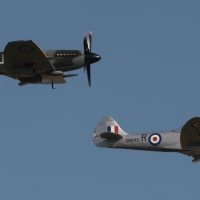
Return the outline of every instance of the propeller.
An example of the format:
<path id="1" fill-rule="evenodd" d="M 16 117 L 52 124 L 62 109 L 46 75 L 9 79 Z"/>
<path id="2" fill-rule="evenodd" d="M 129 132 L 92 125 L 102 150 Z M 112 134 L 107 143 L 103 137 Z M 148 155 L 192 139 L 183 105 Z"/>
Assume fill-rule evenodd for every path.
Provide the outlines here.
<path id="1" fill-rule="evenodd" d="M 101 58 L 100 56 L 91 52 L 92 38 L 92 33 L 90 30 L 88 40 L 86 35 L 84 35 L 84 39 L 83 43 L 84 47 L 85 61 L 84 72 L 87 71 L 88 82 L 90 87 L 91 87 L 91 68 L 90 64 L 94 63 L 100 60 Z"/>

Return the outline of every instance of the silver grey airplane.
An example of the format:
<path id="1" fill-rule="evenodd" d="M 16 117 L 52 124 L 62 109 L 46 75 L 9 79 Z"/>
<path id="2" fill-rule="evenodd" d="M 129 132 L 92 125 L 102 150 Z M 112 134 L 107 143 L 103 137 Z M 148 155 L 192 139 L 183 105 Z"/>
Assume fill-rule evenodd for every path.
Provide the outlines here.
<path id="1" fill-rule="evenodd" d="M 200 117 L 196 117 L 191 119 L 187 122 L 185 124 L 180 130 L 175 130 L 163 132 L 158 132 L 135 134 L 129 134 L 123 131 L 113 118 L 107 116 L 102 118 L 94 130 L 93 139 L 94 144 L 99 147 L 115 148 L 126 149 L 145 150 L 149 151 L 170 152 L 176 152 L 184 154 L 195 158 L 192 160 L 194 163 L 200 161 Z"/>
<path id="2" fill-rule="evenodd" d="M 87 72 L 89 86 L 91 86 L 91 75 L 90 64 L 94 63 L 100 60 L 101 58 L 100 56 L 91 52 L 92 37 L 92 33 L 90 31 L 88 40 L 85 34 L 83 43 L 84 47 L 84 52 L 80 50 L 43 50 L 35 43 L 31 40 L 23 41 L 18 41 L 10 42 L 5 46 L 4 52 L 0 52 L 0 75 L 4 75 L 20 81 L 19 86 L 22 86 L 28 84 L 51 84 L 54 90 L 54 84 L 61 84 L 66 82 L 65 78 L 75 76 L 78 74 L 63 74 L 66 72 L 79 69 L 83 67 Z"/>

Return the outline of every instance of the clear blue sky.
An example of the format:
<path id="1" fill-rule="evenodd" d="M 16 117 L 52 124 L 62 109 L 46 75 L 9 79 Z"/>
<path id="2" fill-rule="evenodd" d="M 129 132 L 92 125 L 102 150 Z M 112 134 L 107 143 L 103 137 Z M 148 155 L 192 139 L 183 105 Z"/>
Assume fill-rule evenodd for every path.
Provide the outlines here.
<path id="1" fill-rule="evenodd" d="M 200 16 L 200 2 L 180 0 L 170 1 L 159 0 L 155 1 L 135 1 L 131 0 L 115 1 L 94 1 L 90 0 L 80 1 L 64 0 L 50 1 L 38 0 L 33 1 L 23 0 L 13 1 L 2 0 L 0 16 L 1 21 L 0 48 L 2 52 L 8 41 L 32 39 L 44 50 L 53 49 L 83 49 L 83 35 L 91 30 L 93 35 L 92 51 L 101 55 L 102 60 L 92 66 L 92 88 L 88 87 L 87 78 L 82 69 L 76 71 L 80 76 L 67 79 L 67 85 L 56 85 L 57 90 L 52 90 L 50 86 L 36 85 L 18 86 L 18 81 L 1 76 L 0 81 L 1 89 L 0 124 L 0 199 L 5 200 L 17 199 L 28 200 L 101 199 L 149 199 L 153 198 L 165 200 L 174 199 L 195 199 L 199 198 L 200 163 L 192 164 L 192 158 L 176 153 L 162 153 L 96 148 L 92 141 L 93 130 L 100 119 L 106 115 L 112 116 L 127 133 L 136 133 L 170 130 L 183 125 L 189 119 L 196 116 L 200 116 Z"/>

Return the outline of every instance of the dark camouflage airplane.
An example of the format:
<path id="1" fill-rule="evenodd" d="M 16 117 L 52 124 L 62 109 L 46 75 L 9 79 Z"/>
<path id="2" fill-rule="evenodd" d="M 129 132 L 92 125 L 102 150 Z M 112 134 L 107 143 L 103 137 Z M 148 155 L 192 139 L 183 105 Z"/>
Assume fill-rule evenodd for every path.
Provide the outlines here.
<path id="1" fill-rule="evenodd" d="M 191 119 L 185 123 L 183 127 L 180 129 L 170 131 L 149 133 L 133 134 L 129 134 L 123 131 L 112 117 L 107 116 L 100 120 L 94 131 L 93 138 L 94 144 L 99 147 L 115 148 L 124 149 L 144 150 L 148 151 L 169 152 L 175 152 L 184 154 L 195 158 L 192 160 L 194 163 L 200 161 L 200 117 L 196 117 Z"/>
<path id="2" fill-rule="evenodd" d="M 0 52 L 0 75 L 4 75 L 20 81 L 19 86 L 22 86 L 28 84 L 51 84 L 54 90 L 54 84 L 59 84 L 66 83 L 65 78 L 75 76 L 78 74 L 63 74 L 66 72 L 79 69 L 83 67 L 87 72 L 89 86 L 91 86 L 91 70 L 90 64 L 94 63 L 100 60 L 101 58 L 100 56 L 91 52 L 92 37 L 92 33 L 90 31 L 88 41 L 86 35 L 84 37 L 84 53 L 80 50 L 43 50 L 35 43 L 31 40 L 23 41 L 18 41 L 10 42 L 5 46 L 4 52 Z"/>

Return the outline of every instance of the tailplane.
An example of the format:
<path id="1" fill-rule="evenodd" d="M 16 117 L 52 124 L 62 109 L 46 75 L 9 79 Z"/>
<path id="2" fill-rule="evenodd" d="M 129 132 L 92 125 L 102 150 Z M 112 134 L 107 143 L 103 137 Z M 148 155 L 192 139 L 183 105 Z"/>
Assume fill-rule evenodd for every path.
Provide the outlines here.
<path id="1" fill-rule="evenodd" d="M 97 125 L 94 131 L 93 138 L 94 143 L 96 146 L 103 147 L 112 147 L 114 143 L 118 141 L 124 137 L 127 133 L 123 131 L 114 119 L 108 116 L 104 116 Z"/>

